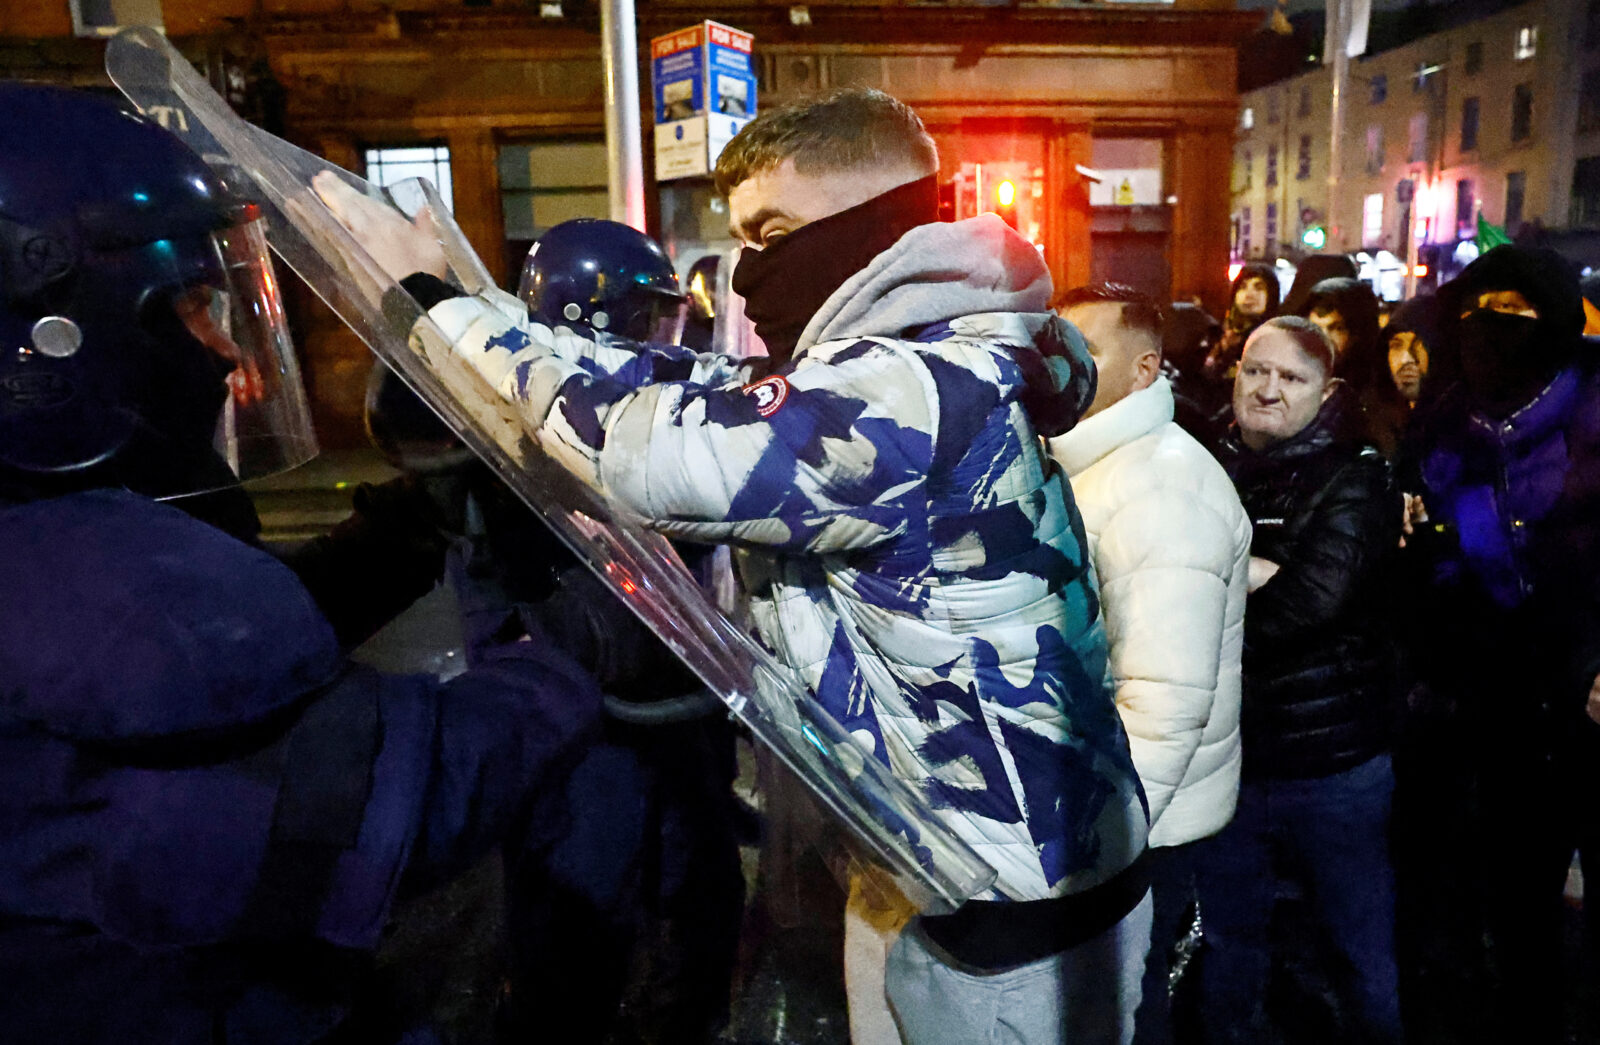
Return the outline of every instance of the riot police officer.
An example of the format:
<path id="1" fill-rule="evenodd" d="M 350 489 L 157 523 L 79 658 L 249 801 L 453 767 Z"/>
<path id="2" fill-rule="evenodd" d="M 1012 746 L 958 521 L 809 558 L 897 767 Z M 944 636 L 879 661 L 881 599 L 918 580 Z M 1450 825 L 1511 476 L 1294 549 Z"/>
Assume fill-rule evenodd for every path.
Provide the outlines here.
<path id="1" fill-rule="evenodd" d="M 187 148 L 149 121 L 88 93 L 11 83 L 0 91 L 0 345 L 0 865 L 0 1024 L 8 1040 L 75 1043 L 378 1040 L 409 1030 L 354 1006 L 364 971 L 396 899 L 450 876 L 493 847 L 537 853 L 562 826 L 564 785 L 596 722 L 600 696 L 585 672 L 543 640 L 476 644 L 473 669 L 445 685 L 428 678 L 384 676 L 345 661 L 329 625 L 294 574 L 253 545 L 255 521 L 239 479 L 304 460 L 316 447 L 255 209 Z"/>

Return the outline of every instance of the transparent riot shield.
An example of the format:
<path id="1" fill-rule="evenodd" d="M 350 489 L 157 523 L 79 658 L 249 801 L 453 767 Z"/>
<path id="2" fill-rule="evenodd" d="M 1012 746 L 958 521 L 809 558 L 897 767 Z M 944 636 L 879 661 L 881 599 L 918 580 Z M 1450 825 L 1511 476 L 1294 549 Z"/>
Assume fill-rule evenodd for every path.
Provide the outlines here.
<path id="1" fill-rule="evenodd" d="M 165 117 L 162 122 L 210 162 L 229 187 L 262 205 L 273 250 L 472 448 L 723 701 L 846 831 L 820 830 L 887 874 L 909 902 L 930 913 L 948 912 L 993 884 L 995 872 L 933 814 L 921 797 L 860 748 L 787 669 L 714 608 L 665 538 L 644 528 L 540 453 L 515 411 L 458 355 L 420 306 L 358 246 L 310 187 L 313 176 L 329 170 L 355 189 L 394 205 L 409 217 L 424 215 L 437 229 L 456 283 L 470 294 L 493 285 L 485 268 L 426 181 L 384 191 L 240 120 L 160 33 L 133 27 L 111 40 L 106 63 L 111 79 L 141 110 Z"/>

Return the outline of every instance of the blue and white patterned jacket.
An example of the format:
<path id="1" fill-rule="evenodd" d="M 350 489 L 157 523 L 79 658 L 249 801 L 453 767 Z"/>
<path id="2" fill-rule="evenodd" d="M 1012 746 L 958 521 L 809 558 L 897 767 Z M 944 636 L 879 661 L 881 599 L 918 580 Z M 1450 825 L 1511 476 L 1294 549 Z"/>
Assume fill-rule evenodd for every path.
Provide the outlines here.
<path id="1" fill-rule="evenodd" d="M 999 872 L 995 896 L 1023 900 L 1070 894 L 1103 882 L 1130 864 L 1145 847 L 1147 813 L 1109 685 L 1105 640 L 1081 521 L 1063 476 L 1040 450 L 1038 420 L 1050 435 L 1070 427 L 1094 394 L 1094 369 L 1080 336 L 1046 311 L 1051 280 L 1035 249 L 993 216 L 914 229 L 834 294 L 808 327 L 792 360 L 758 382 L 736 361 L 532 324 L 518 300 L 497 293 L 445 301 L 430 313 L 459 351 L 515 406 L 543 446 L 576 474 L 671 537 L 734 544 L 760 635 L 863 746 L 923 793 L 947 824 Z"/>

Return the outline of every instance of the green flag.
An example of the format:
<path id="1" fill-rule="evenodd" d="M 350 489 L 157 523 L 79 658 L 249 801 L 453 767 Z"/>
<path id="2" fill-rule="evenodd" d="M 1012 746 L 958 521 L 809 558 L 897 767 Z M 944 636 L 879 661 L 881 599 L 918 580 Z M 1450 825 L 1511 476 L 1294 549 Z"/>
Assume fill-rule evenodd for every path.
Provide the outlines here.
<path id="1" fill-rule="evenodd" d="M 1477 218 L 1477 233 L 1475 239 L 1475 244 L 1480 252 L 1486 252 L 1495 247 L 1509 244 L 1513 242 L 1504 229 L 1489 223 L 1479 214 Z"/>

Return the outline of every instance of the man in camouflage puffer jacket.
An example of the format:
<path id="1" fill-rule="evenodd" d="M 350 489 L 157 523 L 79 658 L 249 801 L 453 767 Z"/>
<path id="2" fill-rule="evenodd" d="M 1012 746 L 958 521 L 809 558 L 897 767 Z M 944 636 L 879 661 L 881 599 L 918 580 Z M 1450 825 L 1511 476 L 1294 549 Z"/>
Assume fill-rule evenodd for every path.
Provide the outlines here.
<path id="1" fill-rule="evenodd" d="M 444 270 L 417 242 L 386 257 L 377 236 L 363 236 L 374 256 L 423 303 L 457 349 L 521 414 L 546 450 L 581 478 L 672 537 L 734 544 L 761 635 L 863 747 L 923 794 L 947 825 L 1000 872 L 991 896 L 902 934 L 889 961 L 888 995 L 909 1041 L 978 1040 L 997 1019 L 1032 1040 L 1121 1040 L 1136 999 L 1149 911 L 1139 858 L 1145 848 L 1146 810 L 1108 683 L 1105 642 L 1081 522 L 1064 479 L 1042 453 L 1039 438 L 1067 430 L 1094 396 L 1094 369 L 1078 332 L 1047 312 L 1051 279 L 1036 250 L 994 216 L 938 224 L 934 147 L 913 112 L 877 91 L 848 91 L 758 118 L 725 152 L 718 168 L 736 234 L 748 245 L 734 281 L 771 355 L 763 376 L 750 364 L 531 323 L 518 300 L 498 293 L 466 298 L 419 269 Z M 1031 979 L 1026 998 L 981 1017 L 962 989 L 1005 989 L 1011 975 Z M 334 196 L 330 202 L 362 237 L 356 201 Z M 1020 970 L 1051 962 L 1057 990 Z M 1087 965 L 1093 990 L 1059 983 Z M 965 967 L 1008 972 L 976 977 L 950 963 Z M 1110 1028 L 1080 1035 L 1080 1023 Z"/>

